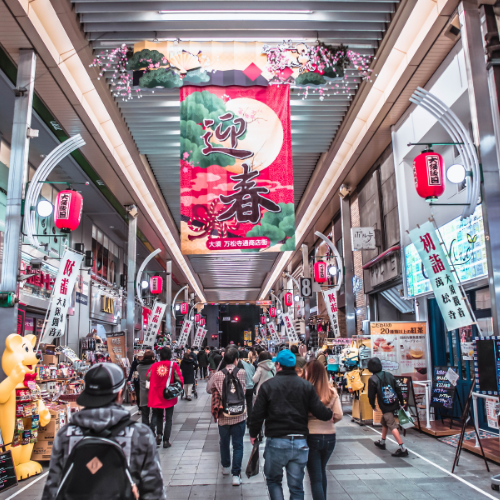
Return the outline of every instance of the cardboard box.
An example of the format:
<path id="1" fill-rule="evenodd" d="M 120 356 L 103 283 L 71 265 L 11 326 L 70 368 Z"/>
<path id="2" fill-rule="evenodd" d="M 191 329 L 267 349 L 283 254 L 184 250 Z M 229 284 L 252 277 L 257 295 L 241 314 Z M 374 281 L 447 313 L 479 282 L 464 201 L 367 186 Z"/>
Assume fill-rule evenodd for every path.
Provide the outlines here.
<path id="1" fill-rule="evenodd" d="M 52 440 L 38 440 L 34 445 L 31 458 L 33 460 L 50 460 L 54 441 Z"/>
<path id="2" fill-rule="evenodd" d="M 43 364 L 45 365 L 58 364 L 59 362 L 59 356 L 57 355 L 48 355 L 44 354 L 43 357 Z"/>
<path id="3" fill-rule="evenodd" d="M 54 440 L 56 435 L 60 428 L 59 420 L 55 418 L 52 418 L 48 425 L 44 427 L 40 427 L 38 431 L 38 440 L 43 441 L 50 441 Z"/>

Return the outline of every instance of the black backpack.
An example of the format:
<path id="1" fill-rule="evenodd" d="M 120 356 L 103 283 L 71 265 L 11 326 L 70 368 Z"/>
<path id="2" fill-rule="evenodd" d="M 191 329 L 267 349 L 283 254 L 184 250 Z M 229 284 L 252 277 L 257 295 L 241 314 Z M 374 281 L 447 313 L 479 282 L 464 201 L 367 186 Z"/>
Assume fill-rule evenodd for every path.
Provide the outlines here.
<path id="1" fill-rule="evenodd" d="M 237 377 L 237 374 L 240 369 L 236 366 L 230 373 L 225 367 L 222 371 L 225 376 L 222 386 L 222 403 L 223 413 L 225 417 L 235 417 L 244 413 L 246 401 L 244 392 L 240 382 Z"/>
<path id="2" fill-rule="evenodd" d="M 114 439 L 120 432 L 133 422 L 130 418 L 96 435 L 90 431 L 84 431 L 84 436 L 73 448 L 65 464 L 58 490 L 56 496 L 56 500 L 135 500 L 135 496 L 133 491 L 136 487 L 129 470 L 123 449 Z"/>

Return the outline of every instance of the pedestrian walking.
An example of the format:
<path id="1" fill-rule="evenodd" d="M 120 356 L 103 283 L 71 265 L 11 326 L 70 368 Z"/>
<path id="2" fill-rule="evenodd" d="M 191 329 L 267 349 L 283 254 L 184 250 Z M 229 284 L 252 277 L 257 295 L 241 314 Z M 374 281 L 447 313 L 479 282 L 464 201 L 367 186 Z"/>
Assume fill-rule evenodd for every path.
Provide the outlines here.
<path id="1" fill-rule="evenodd" d="M 208 362 L 208 357 L 206 352 L 204 349 L 200 349 L 199 353 L 198 354 L 198 364 L 200 371 L 200 379 L 206 379 L 208 376 L 207 372 Z"/>
<path id="2" fill-rule="evenodd" d="M 296 369 L 299 375 L 301 375 L 303 369 L 306 364 L 306 360 L 299 354 L 299 350 L 297 346 L 296 345 L 292 345 L 290 349 L 291 352 L 295 355 L 296 359 Z"/>
<path id="3" fill-rule="evenodd" d="M 318 349 L 317 353 L 316 354 L 316 359 L 322 363 L 325 367 L 325 369 L 327 365 L 327 361 L 324 349 Z"/>
<path id="4" fill-rule="evenodd" d="M 400 447 L 391 456 L 398 457 L 408 457 L 408 451 L 402 441 L 394 415 L 394 412 L 404 405 L 404 399 L 400 388 L 396 382 L 394 376 L 389 372 L 383 371 L 381 362 L 378 357 L 373 357 L 368 362 L 368 370 L 373 374 L 370 378 L 368 384 L 368 396 L 371 407 L 375 410 L 375 401 L 377 401 L 380 409 L 383 414 L 381 419 L 382 431 L 382 438 L 374 443 L 379 449 L 386 450 L 386 445 L 385 441 L 389 428 Z"/>
<path id="5" fill-rule="evenodd" d="M 225 353 L 226 367 L 216 372 L 213 377 L 212 404 L 212 414 L 218 423 L 220 442 L 220 451 L 222 471 L 223 475 L 232 474 L 233 478 L 232 482 L 233 486 L 241 485 L 241 468 L 243 456 L 243 440 L 246 428 L 247 411 L 245 407 L 246 371 L 237 368 L 238 360 L 238 351 L 235 347 L 231 347 Z M 229 393 L 236 395 L 242 393 L 242 412 L 234 416 L 228 413 L 226 406 Z M 232 463 L 230 449 L 231 440 L 233 450 Z"/>
<path id="6" fill-rule="evenodd" d="M 276 375 L 276 368 L 274 363 L 272 360 L 272 355 L 267 351 L 262 351 L 259 355 L 257 367 L 256 372 L 252 379 L 254 383 L 254 393 L 257 394 L 262 383 Z"/>
<path id="7" fill-rule="evenodd" d="M 311 484 L 313 500 L 327 500 L 327 477 L 326 466 L 335 448 L 336 442 L 336 433 L 334 424 L 341 420 L 343 415 L 342 408 L 337 391 L 329 384 L 327 371 L 319 360 L 313 360 L 306 365 L 303 371 L 303 377 L 313 385 L 320 400 L 326 407 L 331 409 L 333 413 L 333 421 L 322 421 L 310 414 L 308 423 L 309 435 L 307 439 L 309 450 L 307 466 Z"/>
<path id="8" fill-rule="evenodd" d="M 283 500 L 282 480 L 284 467 L 287 472 L 287 480 L 290 493 L 290 500 L 304 500 L 303 482 L 309 449 L 307 443 L 308 431 L 308 414 L 310 413 L 321 421 L 327 421 L 332 419 L 334 413 L 321 402 L 315 389 L 311 383 L 298 376 L 295 370 L 296 358 L 290 350 L 282 350 L 275 359 L 277 375 L 267 381 L 260 387 L 254 406 L 249 428 L 252 446 L 264 423 L 266 439 L 264 472 L 271 500 Z"/>
<path id="9" fill-rule="evenodd" d="M 192 401 L 191 395 L 194 383 L 195 383 L 195 363 L 193 359 L 190 355 L 189 349 L 185 354 L 180 364 L 180 368 L 181 370 L 184 383 L 184 394 L 187 401 Z"/>
<path id="10" fill-rule="evenodd" d="M 247 419 L 247 425 L 251 417 L 253 404 L 253 391 L 254 387 L 253 376 L 255 375 L 256 369 L 250 361 L 248 351 L 242 350 L 239 355 L 242 366 L 245 371 L 246 375 L 246 390 L 245 394 L 247 411 L 248 418 Z"/>
<path id="11" fill-rule="evenodd" d="M 140 386 L 138 397 L 138 403 L 140 410 L 141 408 L 142 423 L 150 426 L 151 423 L 150 418 L 150 407 L 148 406 L 149 392 L 149 387 L 147 383 L 147 372 L 151 366 L 155 361 L 155 353 L 151 350 L 146 350 L 143 355 L 143 359 L 138 363 L 137 370 L 139 374 Z"/>
<path id="12" fill-rule="evenodd" d="M 152 408 L 152 421 L 151 425 L 156 435 L 157 446 L 161 444 L 163 439 L 163 448 L 169 448 L 171 445 L 169 441 L 171 433 L 172 423 L 174 408 L 178 401 L 178 398 L 167 400 L 163 397 L 163 392 L 167 385 L 167 383 L 172 384 L 177 381 L 183 384 L 183 379 L 178 364 L 171 360 L 172 356 L 171 350 L 167 347 L 163 347 L 160 351 L 160 361 L 152 364 L 147 373 L 147 376 L 150 381 L 149 396 L 149 407 Z M 165 420 L 165 426 L 162 425 Z"/>
<path id="13" fill-rule="evenodd" d="M 101 363 L 93 366 L 85 375 L 85 388 L 78 398 L 77 403 L 85 408 L 73 414 L 69 423 L 60 429 L 55 438 L 52 450 L 49 471 L 41 500 L 54 500 L 58 498 L 91 498 L 96 500 L 114 498 L 138 498 L 148 500 L 166 500 L 161 468 L 153 434 L 148 426 L 131 420 L 129 411 L 122 406 L 125 381 L 122 369 L 113 363 Z M 96 467 L 95 460 L 101 475 L 106 478 L 106 489 L 102 491 L 102 481 L 95 480 Z M 88 434 L 92 436 L 92 440 L 83 438 Z M 89 456 L 94 458 L 89 462 Z"/>

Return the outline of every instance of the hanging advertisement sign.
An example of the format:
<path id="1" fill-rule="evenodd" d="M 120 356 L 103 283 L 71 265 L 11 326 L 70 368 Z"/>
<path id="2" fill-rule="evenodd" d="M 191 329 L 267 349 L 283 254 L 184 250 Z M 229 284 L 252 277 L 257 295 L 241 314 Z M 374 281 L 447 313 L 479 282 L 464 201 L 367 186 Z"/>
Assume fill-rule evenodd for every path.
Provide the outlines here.
<path id="1" fill-rule="evenodd" d="M 297 343 L 299 342 L 299 340 L 294 327 L 293 325 L 293 321 L 290 315 L 286 314 L 283 315 L 283 320 L 284 322 L 287 335 L 290 344 Z"/>
<path id="2" fill-rule="evenodd" d="M 326 307 L 329 316 L 331 327 L 333 331 L 333 337 L 340 337 L 340 333 L 338 321 L 338 309 L 336 291 L 335 289 L 331 289 L 322 292 Z"/>
<path id="3" fill-rule="evenodd" d="M 295 250 L 294 194 L 290 118 L 290 90 L 287 85 L 264 87 L 182 87 L 180 91 L 181 111 L 180 171 L 181 185 L 181 249 L 183 254 L 197 254 L 275 251 Z"/>
<path id="4" fill-rule="evenodd" d="M 83 257 L 83 255 L 75 252 L 70 249 L 66 249 L 60 262 L 60 266 L 57 275 L 47 313 L 47 319 L 43 331 L 42 337 L 40 341 L 42 343 L 47 342 L 51 343 L 53 339 L 61 337 L 64 335 L 66 327 L 66 318 L 71 296 L 73 291 Z"/>
<path id="5" fill-rule="evenodd" d="M 474 323 L 469 311 L 466 300 L 462 295 L 462 292 L 458 285 L 455 275 L 451 271 L 447 256 L 432 223 L 426 222 L 408 233 L 421 259 L 432 289 L 444 320 L 448 331 L 470 325 Z"/>
<path id="6" fill-rule="evenodd" d="M 185 346 L 187 344 L 189 337 L 193 321 L 188 320 L 184 320 L 180 335 L 178 340 L 178 344 L 181 346 Z"/>
<path id="7" fill-rule="evenodd" d="M 498 400 L 495 398 L 487 398 L 485 402 L 487 421 L 488 427 L 495 429 L 499 429 L 498 420 L 498 410 L 497 412 L 498 404 Z"/>
<path id="8" fill-rule="evenodd" d="M 150 313 L 148 325 L 146 330 L 144 334 L 144 338 L 143 345 L 151 346 L 151 347 L 155 345 L 157 335 L 167 306 L 163 303 L 155 301 L 152 308 L 152 312 Z"/>
<path id="9" fill-rule="evenodd" d="M 113 363 L 121 364 L 121 360 L 126 356 L 125 339 L 125 332 L 118 332 L 114 333 L 108 333 L 106 336 L 107 341 L 108 351 L 110 358 Z"/>
<path id="10" fill-rule="evenodd" d="M 261 335 L 262 340 L 265 340 L 267 335 L 266 334 L 266 326 L 261 326 L 259 327 L 260 333 L 260 337 Z"/>
<path id="11" fill-rule="evenodd" d="M 204 340 L 207 333 L 207 330 L 201 326 L 200 325 L 197 329 L 195 337 L 193 343 L 192 347 L 201 347 L 203 340 Z"/>
<path id="12" fill-rule="evenodd" d="M 280 338 L 278 333 L 276 329 L 276 327 L 274 323 L 269 323 L 267 326 L 269 332 L 271 336 L 271 340 L 278 342 L 280 341 Z"/>

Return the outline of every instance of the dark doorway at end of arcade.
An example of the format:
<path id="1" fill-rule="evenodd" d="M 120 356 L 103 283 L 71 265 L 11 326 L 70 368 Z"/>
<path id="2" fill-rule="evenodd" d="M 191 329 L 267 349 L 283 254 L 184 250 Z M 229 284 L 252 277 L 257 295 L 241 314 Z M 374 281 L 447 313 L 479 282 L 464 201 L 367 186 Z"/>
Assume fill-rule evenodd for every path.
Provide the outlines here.
<path id="1" fill-rule="evenodd" d="M 220 347 L 226 347 L 232 341 L 236 345 L 240 344 L 241 346 L 245 345 L 244 331 L 249 331 L 252 333 L 251 340 L 246 340 L 247 344 L 250 341 L 253 345 L 255 334 L 255 327 L 260 324 L 260 319 L 261 311 L 260 307 L 253 305 L 219 305 L 219 324 L 220 338 Z"/>

